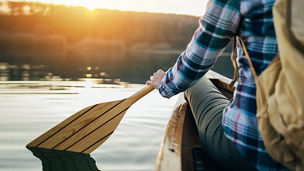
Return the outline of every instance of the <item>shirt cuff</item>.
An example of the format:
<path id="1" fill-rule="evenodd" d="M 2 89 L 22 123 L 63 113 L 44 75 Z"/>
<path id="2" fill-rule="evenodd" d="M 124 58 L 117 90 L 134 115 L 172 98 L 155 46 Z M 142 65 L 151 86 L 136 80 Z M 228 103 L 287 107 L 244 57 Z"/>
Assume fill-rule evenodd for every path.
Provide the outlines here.
<path id="1" fill-rule="evenodd" d="M 166 84 L 164 80 L 161 80 L 163 81 L 159 84 L 158 88 L 158 92 L 159 90 L 160 95 L 166 98 L 170 98 L 175 95 L 178 93 L 176 93 Z"/>

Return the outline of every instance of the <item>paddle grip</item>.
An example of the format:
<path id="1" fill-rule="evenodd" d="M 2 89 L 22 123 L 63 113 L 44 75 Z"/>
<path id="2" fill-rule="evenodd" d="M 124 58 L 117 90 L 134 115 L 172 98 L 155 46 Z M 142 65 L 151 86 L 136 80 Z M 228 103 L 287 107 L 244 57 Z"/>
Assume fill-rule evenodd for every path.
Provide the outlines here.
<path id="1" fill-rule="evenodd" d="M 135 98 L 137 102 L 137 100 L 138 100 L 150 92 L 154 90 L 154 88 L 152 86 L 148 85 L 146 85 L 146 86 L 131 96 L 130 98 Z"/>

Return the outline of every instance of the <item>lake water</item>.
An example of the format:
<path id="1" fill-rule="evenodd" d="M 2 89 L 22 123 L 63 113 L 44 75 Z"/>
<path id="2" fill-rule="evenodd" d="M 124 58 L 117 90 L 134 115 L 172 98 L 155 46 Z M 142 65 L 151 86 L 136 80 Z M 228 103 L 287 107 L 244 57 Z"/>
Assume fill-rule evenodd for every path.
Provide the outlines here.
<path id="1" fill-rule="evenodd" d="M 133 84 L 98 84 L 95 79 L 85 79 L 82 81 L 4 81 L 0 82 L 0 171 L 37 171 L 42 170 L 42 162 L 32 154 L 32 152 L 25 147 L 28 143 L 55 125 L 81 109 L 94 104 L 104 102 L 122 99 L 128 97 L 143 87 L 145 85 Z M 91 154 L 91 159 L 95 160 L 98 170 L 121 171 L 143 171 L 154 170 L 158 151 L 161 143 L 166 126 L 171 114 L 172 109 L 177 99 L 177 96 L 169 100 L 163 98 L 154 90 L 134 104 L 127 112 L 112 136 L 103 144 Z"/>

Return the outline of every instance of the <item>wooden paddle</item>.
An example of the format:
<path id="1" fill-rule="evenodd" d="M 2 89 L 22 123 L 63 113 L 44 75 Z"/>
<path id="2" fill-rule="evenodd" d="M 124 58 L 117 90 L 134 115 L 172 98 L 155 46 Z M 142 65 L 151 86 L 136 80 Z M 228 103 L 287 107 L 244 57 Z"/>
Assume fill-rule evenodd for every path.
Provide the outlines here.
<path id="1" fill-rule="evenodd" d="M 89 154 L 97 148 L 104 142 L 107 140 L 117 127 L 124 115 L 131 105 L 144 96 L 153 90 L 154 88 L 150 86 L 146 86 L 137 92 L 133 95 L 128 98 L 121 100 L 97 104 L 83 109 L 71 116 L 37 138 L 28 144 L 27 147 L 37 147 L 49 149 L 54 149 L 58 150 L 67 151 L 77 152 Z"/>

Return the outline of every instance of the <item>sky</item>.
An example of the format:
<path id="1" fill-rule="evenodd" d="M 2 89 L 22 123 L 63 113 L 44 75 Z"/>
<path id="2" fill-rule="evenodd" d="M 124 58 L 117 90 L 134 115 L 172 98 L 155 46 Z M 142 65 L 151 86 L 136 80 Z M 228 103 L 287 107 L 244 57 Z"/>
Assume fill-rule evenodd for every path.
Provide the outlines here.
<path id="1" fill-rule="evenodd" d="M 192 15 L 197 16 L 201 16 L 205 11 L 207 0 L 20 0 L 23 1 L 28 1 L 43 2 L 57 4 L 62 4 L 74 6 L 83 6 L 91 10 L 99 8 L 104 9 L 114 9 L 128 11 L 138 11 L 167 13 L 180 14 Z"/>

